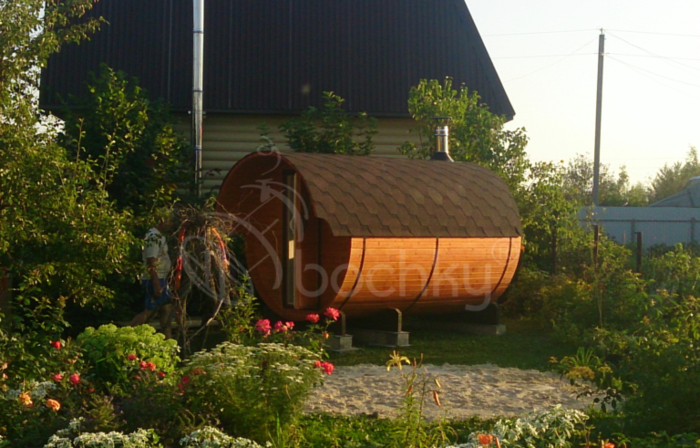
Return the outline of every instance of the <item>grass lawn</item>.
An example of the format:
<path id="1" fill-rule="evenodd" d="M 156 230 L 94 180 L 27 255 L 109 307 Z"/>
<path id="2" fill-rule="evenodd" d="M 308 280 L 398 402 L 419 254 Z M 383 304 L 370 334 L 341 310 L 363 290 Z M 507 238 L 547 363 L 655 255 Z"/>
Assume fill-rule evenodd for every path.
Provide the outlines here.
<path id="1" fill-rule="evenodd" d="M 445 363 L 454 364 L 471 365 L 491 363 L 503 367 L 513 367 L 525 369 L 550 370 L 548 361 L 553 355 L 558 358 L 575 353 L 576 347 L 566 346 L 556 339 L 552 332 L 536 329 L 530 322 L 521 320 L 505 321 L 507 332 L 501 336 L 478 336 L 431 329 L 432 330 L 421 329 L 411 330 L 411 320 L 405 323 L 406 330 L 410 332 L 410 346 L 398 349 L 402 355 L 417 359 L 422 353 L 425 364 L 441 365 Z M 384 365 L 393 349 L 367 346 L 359 346 L 357 351 L 342 354 L 331 353 L 331 361 L 337 365 L 354 365 L 364 363 Z"/>

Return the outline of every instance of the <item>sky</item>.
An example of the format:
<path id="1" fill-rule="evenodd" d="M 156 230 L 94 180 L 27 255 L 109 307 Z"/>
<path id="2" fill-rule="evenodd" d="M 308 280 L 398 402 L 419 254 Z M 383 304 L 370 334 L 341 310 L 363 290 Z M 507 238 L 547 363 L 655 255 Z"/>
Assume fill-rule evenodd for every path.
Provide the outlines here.
<path id="1" fill-rule="evenodd" d="M 598 66 L 598 41 L 602 29 L 605 36 L 601 138 L 601 162 L 616 172 L 624 164 L 632 182 L 648 183 L 663 165 L 685 160 L 690 146 L 700 147 L 700 0 L 465 0 L 516 113 L 508 128 L 524 127 L 530 139 L 527 150 L 532 161 L 568 161 L 580 153 L 593 160 L 595 137 L 596 94 Z"/>

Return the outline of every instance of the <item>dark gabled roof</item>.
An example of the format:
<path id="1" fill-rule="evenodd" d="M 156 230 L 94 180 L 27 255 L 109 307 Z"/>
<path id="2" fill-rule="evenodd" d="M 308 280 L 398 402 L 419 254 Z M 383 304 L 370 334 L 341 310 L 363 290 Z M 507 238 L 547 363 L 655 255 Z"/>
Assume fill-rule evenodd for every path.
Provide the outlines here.
<path id="1" fill-rule="evenodd" d="M 208 112 L 263 113 L 297 113 L 311 105 L 320 106 L 322 91 L 332 91 L 346 99 L 346 106 L 350 112 L 364 111 L 376 116 L 408 116 L 407 103 L 409 89 L 421 79 L 442 79 L 452 76 L 456 87 L 463 83 L 471 90 L 477 90 L 492 112 L 513 118 L 514 112 L 465 3 L 461 0 L 207 0 L 205 8 L 205 89 L 204 108 Z M 97 73 L 101 62 L 137 78 L 153 98 L 164 98 L 175 111 L 190 111 L 192 79 L 192 1 L 186 0 L 100 0 L 89 15 L 104 17 L 109 23 L 88 42 L 68 45 L 51 58 L 42 76 L 41 107 L 52 110 L 60 109 L 62 99 L 86 93 L 84 85 L 90 71 Z"/>
<path id="2" fill-rule="evenodd" d="M 496 174 L 476 164 L 461 162 L 456 163 L 392 158 L 294 153 L 279 156 L 299 173 L 308 190 L 314 215 L 328 223 L 334 236 L 377 237 L 515 237 L 523 235 L 517 206 L 505 183 Z M 254 153 L 239 161 L 231 170 L 222 185 L 219 197 L 222 204 L 229 204 L 237 194 L 237 170 L 255 174 L 256 160 L 270 159 L 266 154 Z M 265 176 L 269 176 L 268 167 L 264 165 Z"/>

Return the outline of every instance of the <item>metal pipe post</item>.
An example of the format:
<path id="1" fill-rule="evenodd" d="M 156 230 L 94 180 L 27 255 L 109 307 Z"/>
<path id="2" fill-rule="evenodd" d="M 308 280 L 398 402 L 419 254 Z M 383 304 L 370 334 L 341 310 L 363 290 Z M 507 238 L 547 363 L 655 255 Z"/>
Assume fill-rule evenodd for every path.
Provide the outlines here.
<path id="1" fill-rule="evenodd" d="M 203 112 L 203 68 L 204 34 L 204 0 L 193 0 L 193 79 L 192 102 L 192 145 L 194 150 L 195 176 L 195 189 L 197 198 L 201 196 L 202 158 L 202 144 L 203 134 L 202 130 Z"/>

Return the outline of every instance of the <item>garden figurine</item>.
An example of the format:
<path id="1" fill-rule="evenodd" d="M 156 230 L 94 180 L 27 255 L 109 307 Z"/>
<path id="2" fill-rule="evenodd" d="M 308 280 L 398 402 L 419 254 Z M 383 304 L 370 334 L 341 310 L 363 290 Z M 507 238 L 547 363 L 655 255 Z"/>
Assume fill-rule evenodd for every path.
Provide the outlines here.
<path id="1" fill-rule="evenodd" d="M 166 238 L 163 233 L 169 231 L 172 226 L 172 218 L 164 217 L 145 234 L 142 256 L 145 269 L 141 282 L 145 300 L 145 309 L 134 317 L 130 323 L 131 326 L 137 326 L 146 323 L 158 313 L 161 325 L 161 329 L 167 338 L 171 338 L 170 317 L 173 310 L 171 302 L 173 296 L 168 281 L 171 265 Z"/>

